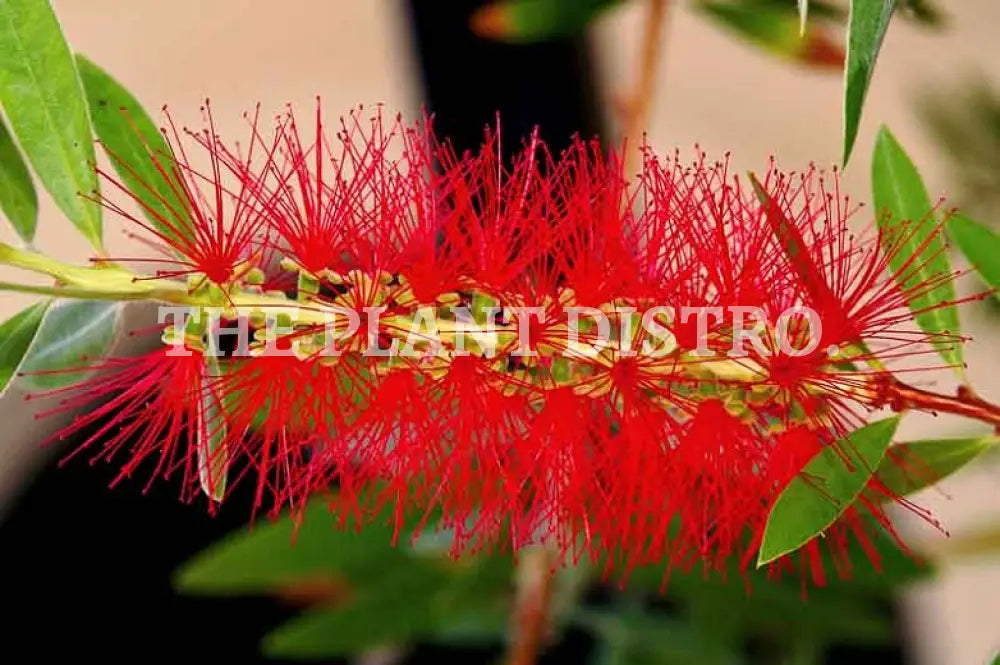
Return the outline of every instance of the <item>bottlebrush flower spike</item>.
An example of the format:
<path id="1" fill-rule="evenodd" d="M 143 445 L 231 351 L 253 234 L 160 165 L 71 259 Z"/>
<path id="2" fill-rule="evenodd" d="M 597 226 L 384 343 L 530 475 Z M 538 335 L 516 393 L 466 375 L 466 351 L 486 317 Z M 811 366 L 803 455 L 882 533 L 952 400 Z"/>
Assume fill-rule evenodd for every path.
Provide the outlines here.
<path id="1" fill-rule="evenodd" d="M 97 195 L 92 199 L 138 228 L 131 231 L 132 237 L 156 250 L 163 257 L 155 259 L 140 257 L 115 257 L 116 261 L 166 263 L 170 268 L 157 270 L 155 277 L 190 277 L 196 287 L 211 283 L 222 284 L 245 278 L 253 267 L 267 264 L 261 233 L 264 226 L 259 193 L 260 182 L 273 167 L 274 147 L 262 145 L 257 126 L 259 113 L 251 117 L 251 132 L 245 155 L 238 155 L 223 144 L 216 130 L 210 105 L 207 99 L 202 109 L 207 126 L 199 131 L 179 130 L 164 106 L 169 128 L 162 130 L 171 154 L 149 153 L 149 160 L 173 195 L 174 202 L 169 201 L 150 185 L 145 188 L 162 207 L 155 206 L 130 190 L 113 174 L 98 166 L 96 171 L 112 188 L 141 209 L 152 222 L 131 213 L 111 196 Z M 186 135 L 207 165 L 199 170 L 181 135 Z M 139 176 L 123 158 L 109 150 L 110 157 L 122 167 Z"/>
<path id="2" fill-rule="evenodd" d="M 202 438 L 215 432 L 222 426 L 222 408 L 213 409 L 214 416 L 206 414 L 206 402 L 217 407 L 205 369 L 204 358 L 198 349 L 168 345 L 137 357 L 107 359 L 90 364 L 87 368 L 93 375 L 77 384 L 32 395 L 29 399 L 52 398 L 57 400 L 56 406 L 38 415 L 44 417 L 53 413 L 82 411 L 64 431 L 51 438 L 49 443 L 70 433 L 82 433 L 83 441 L 63 461 L 89 453 L 91 463 L 123 460 L 120 473 L 113 479 L 112 486 L 139 473 L 148 474 L 147 491 L 153 482 L 180 474 L 182 498 L 189 501 L 200 495 L 200 466 L 198 450 Z M 214 459 L 214 464 L 224 467 L 228 460 Z"/>
<path id="3" fill-rule="evenodd" d="M 66 408 L 108 398 L 113 401 L 65 429 L 65 437 L 105 418 L 109 421 L 84 446 L 121 453 L 135 436 L 140 441 L 122 473 L 129 474 L 149 456 L 160 455 L 159 472 L 184 467 L 188 487 L 205 467 L 201 436 L 206 394 L 220 406 L 215 441 L 231 483 L 255 475 L 257 504 L 301 506 L 308 497 L 337 488 L 335 505 L 342 521 L 388 515 L 400 536 L 417 514 L 417 534 L 432 523 L 453 531 L 455 551 L 545 543 L 573 562 L 585 557 L 623 572 L 657 562 L 667 570 L 751 565 L 776 498 L 817 452 L 831 447 L 842 454 L 843 436 L 891 398 L 893 360 L 920 355 L 932 340 L 912 329 L 907 303 L 952 275 L 940 275 L 901 290 L 886 258 L 903 250 L 897 238 L 850 232 L 851 205 L 837 191 L 837 173 L 782 174 L 772 163 L 763 179 L 745 182 L 700 153 L 690 164 L 646 150 L 642 175 L 629 183 L 617 156 L 595 142 L 575 141 L 560 155 L 551 154 L 536 134 L 509 158 L 492 130 L 479 150 L 459 154 L 433 134 L 431 123 L 384 122 L 380 108 L 366 122 L 356 111 L 331 140 L 317 110 L 313 139 L 304 136 L 291 113 L 277 119 L 273 138 L 264 138 L 254 114 L 247 154 L 223 144 L 212 128 L 195 138 L 212 165 L 207 176 L 195 171 L 181 150 L 161 171 L 192 206 L 190 237 L 144 227 L 182 258 L 177 270 L 142 277 L 190 315 L 183 329 L 192 354 L 182 359 L 162 351 L 136 361 L 105 361 L 104 374 L 65 391 Z M 889 528 L 882 502 L 899 498 L 872 486 L 833 529 L 830 542 L 839 554 L 849 533 L 866 546 L 869 522 Z M 248 332 L 236 357 L 214 357 L 213 328 L 190 325 L 215 308 Z M 797 567 L 819 582 L 825 580 L 812 542 L 799 559 L 787 556 L 772 565 L 777 572 Z M 275 292 L 239 271 L 270 268 L 271 253 L 291 279 Z M 192 274 L 201 282 L 191 289 L 168 289 L 169 277 Z M 915 256 L 906 271 L 928 258 Z"/>

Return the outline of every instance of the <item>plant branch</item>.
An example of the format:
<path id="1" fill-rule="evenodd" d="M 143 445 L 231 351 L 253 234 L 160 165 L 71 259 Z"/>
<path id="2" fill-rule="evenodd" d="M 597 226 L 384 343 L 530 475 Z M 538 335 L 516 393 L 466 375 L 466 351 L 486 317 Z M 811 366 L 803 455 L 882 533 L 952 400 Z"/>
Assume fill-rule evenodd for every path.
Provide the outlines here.
<path id="1" fill-rule="evenodd" d="M 49 296 L 93 300 L 148 300 L 199 307 L 221 307 L 246 316 L 259 312 L 290 312 L 299 324 L 321 326 L 333 332 L 341 332 L 348 323 L 336 319 L 337 308 L 317 300 L 302 302 L 288 299 L 284 294 L 249 290 L 236 285 L 223 294 L 190 287 L 182 281 L 150 277 L 139 277 L 119 267 L 104 262 L 93 267 L 74 266 L 30 251 L 22 250 L 0 243 L 0 264 L 19 268 L 52 277 L 57 284 L 49 286 L 0 282 L 0 290 Z M 877 371 L 866 392 L 875 407 L 888 406 L 897 411 L 914 410 L 958 415 L 992 425 L 1000 435 L 1000 406 L 984 400 L 966 386 L 960 387 L 954 395 L 941 394 L 911 386 L 885 371 Z M 549 594 L 549 560 L 545 552 L 537 553 L 533 550 L 525 554 L 524 571 L 527 586 L 538 590 L 545 599 Z M 718 380 L 751 381 L 759 373 L 728 358 L 698 364 L 705 376 Z M 520 629 L 523 634 L 514 644 L 523 646 L 527 655 L 511 661 L 511 665 L 531 665 L 530 649 L 537 649 L 538 636 Z M 464 327 L 450 321 L 441 320 L 435 325 L 439 335 L 452 341 L 465 334 Z M 391 329 L 407 332 L 413 328 L 413 320 L 407 316 L 387 316 L 381 321 Z M 494 327 L 498 343 L 508 343 L 516 339 L 517 331 L 514 324 L 500 324 Z M 531 612 L 537 612 L 535 595 L 523 600 Z M 539 621 L 544 622 L 546 613 L 543 605 Z"/>
<path id="2" fill-rule="evenodd" d="M 960 386 L 954 395 L 950 395 L 932 392 L 906 384 L 890 374 L 879 374 L 874 381 L 875 406 L 888 406 L 895 411 L 914 409 L 932 413 L 948 413 L 976 420 L 993 426 L 996 432 L 1000 435 L 1000 406 L 982 399 L 966 386 Z"/>
<path id="3" fill-rule="evenodd" d="M 627 143 L 628 151 L 625 158 L 625 175 L 630 178 L 636 168 L 636 161 L 638 157 L 638 146 L 645 128 L 654 96 L 657 71 L 664 40 L 662 36 L 667 17 L 668 0 L 649 0 L 648 11 L 642 38 L 638 75 L 634 90 L 624 103 L 624 138 Z"/>
<path id="4" fill-rule="evenodd" d="M 517 591 L 514 605 L 513 616 L 512 636 L 505 661 L 506 665 L 536 665 L 541 648 L 544 646 L 549 624 L 554 582 L 552 552 L 544 546 L 539 546 L 525 551 L 517 568 Z"/>

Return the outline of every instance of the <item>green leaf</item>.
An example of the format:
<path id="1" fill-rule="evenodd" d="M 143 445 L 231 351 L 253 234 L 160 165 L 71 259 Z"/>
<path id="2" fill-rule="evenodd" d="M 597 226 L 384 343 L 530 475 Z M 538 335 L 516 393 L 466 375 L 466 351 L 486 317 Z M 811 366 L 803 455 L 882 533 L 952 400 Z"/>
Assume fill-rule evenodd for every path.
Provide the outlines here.
<path id="1" fill-rule="evenodd" d="M 874 70 L 876 60 L 896 5 L 896 0 L 851 0 L 847 41 L 847 58 L 845 70 L 844 107 L 844 147 L 843 164 L 847 165 L 857 136 L 863 105 Z"/>
<path id="2" fill-rule="evenodd" d="M 218 395 L 215 387 L 221 374 L 217 358 L 206 355 L 204 367 L 203 385 L 199 409 L 199 421 L 197 425 L 197 457 L 199 480 L 203 492 L 212 499 L 218 502 L 222 501 L 226 493 L 229 458 L 227 447 L 227 432 L 222 403 Z"/>
<path id="3" fill-rule="evenodd" d="M 121 303 L 97 301 L 57 301 L 45 314 L 33 342 L 27 352 L 20 371 L 24 373 L 22 380 L 27 389 L 38 391 L 51 390 L 78 382 L 89 375 L 89 371 L 64 371 L 84 367 L 87 363 L 105 356 L 115 339 L 122 307 Z"/>
<path id="4" fill-rule="evenodd" d="M 958 247 L 988 285 L 993 288 L 1000 289 L 1000 235 L 983 225 L 979 224 L 960 214 L 953 214 L 946 223 L 947 234 Z"/>
<path id="5" fill-rule="evenodd" d="M 807 30 L 801 16 L 791 3 L 768 0 L 703 0 L 693 5 L 709 19 L 749 42 L 758 46 L 777 56 L 808 65 L 840 69 L 843 63 L 843 51 L 841 46 L 828 37 L 826 32 L 814 25 Z"/>
<path id="6" fill-rule="evenodd" d="M 314 610 L 288 622 L 266 636 L 262 644 L 262 652 L 270 658 L 312 659 L 354 655 L 378 647 L 409 642 L 414 636 L 432 630 L 435 619 L 426 613 L 420 603 L 412 603 L 410 597 L 402 601 L 398 596 L 388 595 L 375 599 L 354 603 L 345 608 Z"/>
<path id="7" fill-rule="evenodd" d="M 889 448 L 876 473 L 879 480 L 896 495 L 903 496 L 920 490 L 939 481 L 960 469 L 984 452 L 997 444 L 998 438 L 993 435 L 976 438 L 956 439 L 936 439 L 912 441 L 898 444 Z"/>
<path id="8" fill-rule="evenodd" d="M 701 665 L 719 665 L 739 662 L 732 640 L 717 634 L 707 635 L 700 631 L 696 622 L 684 617 L 662 616 L 645 610 L 640 606 L 626 606 L 612 609 L 598 608 L 581 608 L 575 612 L 574 622 L 603 641 L 602 648 L 597 649 L 589 662 L 595 665 L 676 665 L 682 663 L 697 663 Z"/>
<path id="9" fill-rule="evenodd" d="M 175 576 L 175 584 L 182 592 L 204 594 L 254 594 L 274 592 L 298 580 L 319 575 L 348 579 L 355 585 L 378 578 L 384 569 L 405 563 L 406 553 L 391 546 L 392 530 L 381 523 L 366 524 L 360 531 L 336 526 L 337 516 L 331 514 L 326 502 L 317 498 L 305 508 L 299 527 L 288 515 L 274 522 L 255 525 L 252 530 L 241 530 L 220 541 L 185 564 Z"/>
<path id="10" fill-rule="evenodd" d="M 29 306 L 0 325 L 0 395 L 4 392 L 8 384 L 20 365 L 37 331 L 50 302 L 44 301 Z"/>
<path id="11" fill-rule="evenodd" d="M 29 245 L 34 239 L 37 221 L 38 205 L 36 193 L 27 167 L 6 125 L 0 120 L 0 209 L 11 223 L 20 238 Z"/>
<path id="12" fill-rule="evenodd" d="M 354 655 L 387 645 L 405 645 L 420 641 L 436 641 L 453 638 L 468 644 L 478 642 L 501 642 L 509 613 L 509 606 L 500 596 L 451 592 L 449 576 L 444 569 L 432 569 L 426 563 L 382 569 L 379 579 L 348 594 L 346 600 L 332 607 L 314 610 L 285 624 L 264 638 L 263 652 L 272 657 L 303 659 L 325 658 Z"/>
<path id="13" fill-rule="evenodd" d="M 190 211 L 188 201 L 177 195 L 182 185 L 172 182 L 170 175 L 174 166 L 173 155 L 160 130 L 133 95 L 105 71 L 84 56 L 76 55 L 77 66 L 90 107 L 90 113 L 96 133 L 123 183 L 138 201 L 145 215 L 166 237 L 191 236 Z"/>
<path id="14" fill-rule="evenodd" d="M 872 186 L 879 227 L 886 235 L 887 244 L 898 248 L 889 259 L 896 281 L 904 291 L 916 290 L 910 300 L 909 305 L 920 328 L 931 335 L 959 335 L 960 328 L 957 309 L 953 303 L 956 297 L 950 264 L 926 188 L 915 166 L 899 143 L 886 127 L 882 127 L 877 135 L 872 164 Z M 941 357 L 961 374 L 964 370 L 961 345 L 946 337 L 932 340 Z M 935 284 L 931 289 L 922 285 Z"/>
<path id="15" fill-rule="evenodd" d="M 0 101 L 21 146 L 40 179 L 58 206 L 97 250 L 102 247 L 101 209 L 98 205 L 81 197 L 81 193 L 88 195 L 98 189 L 98 181 L 93 166 L 95 160 L 87 108 L 72 55 L 48 0 L 3 0 L 0 4 Z"/>
<path id="16" fill-rule="evenodd" d="M 826 447 L 811 460 L 797 477 L 793 479 L 777 499 L 768 517 L 758 557 L 759 567 L 795 550 L 826 530 L 856 498 L 880 464 L 900 420 L 897 416 L 870 424 L 852 433 L 836 448 Z M 849 464 L 843 458 L 848 457 Z"/>
<path id="17" fill-rule="evenodd" d="M 473 31 L 481 36 L 509 42 L 528 43 L 568 37 L 579 33 L 599 14 L 620 2 L 620 0 L 500 0 L 482 7 L 473 14 L 471 21 Z"/>
<path id="18" fill-rule="evenodd" d="M 392 545 L 393 529 L 381 521 L 366 524 L 359 530 L 340 526 L 325 500 L 315 499 L 306 506 L 298 525 L 289 517 L 232 534 L 184 565 L 175 576 L 174 583 L 183 592 L 220 595 L 263 594 L 286 595 L 299 589 L 330 589 L 325 606 L 285 625 L 265 638 L 264 650 L 271 655 L 298 658 L 341 655 L 360 652 L 389 643 L 400 644 L 418 638 L 425 641 L 500 642 L 507 624 L 511 570 L 509 560 L 498 557 L 437 558 L 419 554 L 406 547 Z"/>
<path id="19" fill-rule="evenodd" d="M 798 5 L 800 20 L 800 36 L 805 34 L 808 18 L 809 4 L 809 0 L 798 0 Z"/>

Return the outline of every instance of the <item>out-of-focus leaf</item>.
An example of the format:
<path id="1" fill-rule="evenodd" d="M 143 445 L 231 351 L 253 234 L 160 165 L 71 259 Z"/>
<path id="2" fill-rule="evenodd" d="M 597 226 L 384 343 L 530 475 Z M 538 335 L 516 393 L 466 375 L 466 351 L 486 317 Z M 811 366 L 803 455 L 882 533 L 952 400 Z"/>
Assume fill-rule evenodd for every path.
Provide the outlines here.
<path id="1" fill-rule="evenodd" d="M 902 496 L 915 492 L 935 483 L 957 471 L 971 461 L 997 444 L 998 439 L 995 435 L 976 438 L 923 440 L 901 443 L 889 448 L 876 473 L 880 482 L 895 495 Z"/>
<path id="2" fill-rule="evenodd" d="M 800 35 L 804 35 L 808 19 L 809 4 L 809 0 L 797 0 L 798 4 L 800 19 Z"/>
<path id="3" fill-rule="evenodd" d="M 466 643 L 502 641 L 509 616 L 509 608 L 501 597 L 478 590 L 456 593 L 455 580 L 447 569 L 432 567 L 426 562 L 405 567 L 384 568 L 378 581 L 357 589 L 337 606 L 315 610 L 285 624 L 265 637 L 263 651 L 270 656 L 288 658 L 325 658 L 357 654 L 389 644 L 404 645 L 417 641 L 457 640 Z"/>
<path id="4" fill-rule="evenodd" d="M 141 105 L 129 91 L 105 71 L 84 56 L 76 55 L 76 62 L 87 97 L 95 131 L 123 183 L 138 200 L 144 213 L 158 230 L 168 237 L 191 236 L 188 201 L 177 195 L 183 185 L 179 183 L 170 184 L 175 177 L 170 175 L 175 167 L 172 154 L 162 134 Z"/>
<path id="5" fill-rule="evenodd" d="M 20 238 L 26 243 L 32 243 L 36 229 L 38 208 L 37 197 L 28 169 L 5 123 L 0 117 L 0 210 L 7 218 Z"/>
<path id="6" fill-rule="evenodd" d="M 0 4 L 0 101 L 20 145 L 39 178 L 65 215 L 98 250 L 102 245 L 101 207 L 79 196 L 98 190 L 98 180 L 92 166 L 95 160 L 86 103 L 72 55 L 48 0 L 3 0 Z"/>
<path id="7" fill-rule="evenodd" d="M 898 416 L 872 423 L 852 433 L 839 446 L 840 452 L 829 447 L 825 448 L 812 459 L 797 477 L 793 479 L 777 499 L 768 517 L 758 557 L 758 567 L 797 549 L 827 529 L 856 498 L 880 463 L 898 425 Z M 849 464 L 843 459 L 842 455 L 849 458 Z"/>
<path id="8" fill-rule="evenodd" d="M 901 8 L 902 10 L 901 15 L 926 26 L 937 28 L 946 23 L 945 16 L 935 3 L 930 0 L 903 0 Z"/>
<path id="9" fill-rule="evenodd" d="M 766 569 L 741 570 L 738 562 L 732 562 L 723 574 L 706 572 L 697 567 L 690 571 L 672 570 L 664 590 L 665 596 L 708 630 L 719 626 L 719 617 L 726 617 L 722 634 L 734 633 L 745 638 L 754 636 L 784 644 L 788 634 L 808 634 L 821 641 L 860 644 L 886 644 L 891 642 L 893 620 L 883 601 L 900 587 L 933 574 L 933 567 L 912 553 L 903 552 L 895 539 L 872 519 L 867 524 L 868 541 L 863 545 L 854 537 L 848 540 L 843 551 L 820 545 L 817 560 L 809 562 L 809 571 L 790 573 L 775 580 Z M 628 588 L 659 592 L 665 566 L 642 566 L 630 575 Z M 813 575 L 822 570 L 827 582 L 823 587 L 803 583 L 802 574 Z M 688 608 L 699 608 L 695 613 Z"/>
<path id="10" fill-rule="evenodd" d="M 872 164 L 872 185 L 878 225 L 885 235 L 887 245 L 899 248 L 889 258 L 894 277 L 902 290 L 913 292 L 909 305 L 921 330 L 938 337 L 932 340 L 941 357 L 961 375 L 964 371 L 961 345 L 957 341 L 960 330 L 952 272 L 942 236 L 925 186 L 917 169 L 897 140 L 886 127 L 881 127 L 876 140 Z"/>
<path id="11" fill-rule="evenodd" d="M 45 391 L 76 383 L 87 377 L 89 372 L 84 369 L 73 371 L 105 356 L 115 340 L 123 304 L 116 302 L 92 301 L 57 301 L 46 312 L 33 341 L 26 354 L 20 369 L 23 383 L 28 390 Z"/>
<path id="12" fill-rule="evenodd" d="M 239 531 L 223 539 L 184 564 L 175 577 L 175 586 L 187 593 L 232 595 L 274 592 L 297 580 L 327 573 L 332 578 L 350 580 L 351 584 L 364 584 L 367 580 L 376 579 L 387 569 L 405 563 L 406 555 L 402 549 L 391 547 L 392 530 L 380 523 L 367 524 L 360 530 L 338 527 L 325 502 L 317 498 L 305 508 L 299 528 L 288 515 L 273 522 L 255 525 L 251 530 Z"/>
<path id="13" fill-rule="evenodd" d="M 679 665 L 683 663 L 697 663 L 707 665 L 720 665 L 739 662 L 736 649 L 731 643 L 726 643 L 716 635 L 714 639 L 701 634 L 693 622 L 673 617 L 665 617 L 642 611 L 642 607 L 624 607 L 612 609 L 583 608 L 574 613 L 574 622 L 600 638 L 602 643 L 589 662 L 593 665 Z"/>
<path id="14" fill-rule="evenodd" d="M 982 75 L 976 75 L 969 80 L 925 91 L 917 98 L 917 108 L 932 137 L 948 160 L 944 171 L 952 175 L 949 191 L 955 192 L 953 199 L 969 216 L 991 226 L 1000 223 L 1000 90 Z"/>
<path id="15" fill-rule="evenodd" d="M 50 302 L 44 301 L 32 305 L 24 309 L 0 325 L 0 396 L 6 389 L 7 385 L 21 363 L 37 331 Z"/>
<path id="16" fill-rule="evenodd" d="M 995 524 L 959 535 L 953 535 L 941 546 L 939 554 L 948 557 L 995 557 L 1000 554 L 1000 524 Z"/>
<path id="17" fill-rule="evenodd" d="M 844 103 L 844 141 L 843 162 L 845 166 L 848 162 L 857 136 L 863 105 L 874 70 L 877 57 L 896 5 L 896 0 L 851 0 L 851 6 L 847 42 L 847 58 L 845 72 Z"/>
<path id="18" fill-rule="evenodd" d="M 365 525 L 360 531 L 338 526 L 325 501 L 318 498 L 306 506 L 297 529 L 290 516 L 230 535 L 184 565 L 173 580 L 179 589 L 189 593 L 223 595 L 269 594 L 317 608 L 266 636 L 263 649 L 271 655 L 295 658 L 313 658 L 358 653 L 389 644 L 404 645 L 413 640 L 476 643 L 502 641 L 509 614 L 511 563 L 502 557 L 439 558 L 418 554 L 404 545 L 392 546 L 392 529 L 380 522 Z"/>
<path id="19" fill-rule="evenodd" d="M 380 571 L 382 579 L 355 591 L 340 604 L 330 608 L 316 609 L 288 622 L 266 636 L 263 642 L 263 653 L 273 657 L 308 659 L 351 655 L 389 644 L 401 645 L 432 632 L 437 626 L 439 619 L 432 610 L 430 598 L 444 581 L 443 576 L 423 567 L 408 568 L 405 572 L 396 567 L 387 567 Z"/>
<path id="20" fill-rule="evenodd" d="M 481 36 L 498 40 L 526 43 L 562 38 L 579 33 L 601 13 L 617 4 L 621 0 L 500 0 L 476 10 L 471 17 L 471 25 L 474 32 Z"/>
<path id="21" fill-rule="evenodd" d="M 994 289 L 1000 289 L 1000 235 L 988 228 L 971 220 L 963 215 L 955 214 L 948 219 L 946 226 L 948 235 L 966 257 L 986 283 Z"/>
<path id="22" fill-rule="evenodd" d="M 809 66 L 840 69 L 844 61 L 844 49 L 819 24 L 808 26 L 804 33 L 800 33 L 800 18 L 797 14 L 794 6 L 789 3 L 779 4 L 766 0 L 755 0 L 747 2 L 732 0 L 704 0 L 695 5 L 710 19 L 743 38 L 778 56 Z"/>

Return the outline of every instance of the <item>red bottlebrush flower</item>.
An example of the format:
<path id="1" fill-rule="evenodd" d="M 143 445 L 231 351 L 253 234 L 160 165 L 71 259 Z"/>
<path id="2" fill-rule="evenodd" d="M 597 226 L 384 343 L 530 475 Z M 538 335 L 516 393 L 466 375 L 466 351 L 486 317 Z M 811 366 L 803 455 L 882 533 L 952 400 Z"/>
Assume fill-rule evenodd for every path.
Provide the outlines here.
<path id="1" fill-rule="evenodd" d="M 291 109 L 276 130 L 275 145 L 284 160 L 275 164 L 272 181 L 260 181 L 260 206 L 278 243 L 276 250 L 285 252 L 310 274 L 318 275 L 325 270 L 346 271 L 359 265 L 359 254 L 365 253 L 360 246 L 368 234 L 390 231 L 397 232 L 406 213 L 405 178 L 397 172 L 398 156 L 390 157 L 388 151 L 397 146 L 403 128 L 398 118 L 387 127 L 380 111 L 367 122 L 362 119 L 360 109 L 341 121 L 340 129 L 331 143 L 322 121 L 320 104 L 317 100 L 313 142 L 304 140 Z"/>
<path id="2" fill-rule="evenodd" d="M 190 500 L 198 496 L 205 459 L 224 468 L 229 461 L 225 459 L 214 459 L 199 453 L 199 446 L 223 427 L 222 410 L 206 373 L 204 356 L 198 350 L 187 347 L 165 346 L 141 356 L 128 358 L 109 358 L 92 364 L 86 368 L 92 375 L 77 384 L 36 394 L 28 398 L 58 398 L 58 405 L 38 416 L 43 417 L 51 413 L 83 411 L 50 441 L 72 437 L 83 439 L 64 460 L 89 453 L 91 462 L 122 460 L 122 467 L 112 486 L 138 473 L 149 473 L 148 488 L 152 482 L 181 474 L 182 498 Z"/>
<path id="3" fill-rule="evenodd" d="M 285 501 L 294 501 L 286 489 L 303 473 L 324 422 L 339 413 L 328 408 L 327 401 L 337 394 L 335 382 L 328 382 L 328 373 L 317 363 L 305 362 L 294 355 L 264 355 L 248 359 L 238 359 L 222 364 L 224 370 L 213 386 L 218 394 L 224 396 L 229 405 L 226 412 L 227 428 L 227 446 L 234 463 L 244 467 L 236 470 L 236 480 L 246 472 L 255 477 L 256 487 L 254 505 L 261 508 L 268 499 L 274 502 L 272 513 L 276 513 Z"/>
<path id="4" fill-rule="evenodd" d="M 387 513 L 399 536 L 417 513 L 417 534 L 431 522 L 454 533 L 456 551 L 546 543 L 572 562 L 585 557 L 625 572 L 653 562 L 671 569 L 747 569 L 757 552 L 770 509 L 781 492 L 819 450 L 833 446 L 884 399 L 865 366 L 919 352 L 932 339 L 907 330 L 906 304 L 948 275 L 900 290 L 885 258 L 901 251 L 898 239 L 852 236 L 847 225 L 852 209 L 815 169 L 792 178 L 771 167 L 762 183 L 741 184 L 724 162 L 663 160 L 648 150 L 640 181 L 629 184 L 618 157 L 595 142 L 574 141 L 561 155 L 552 155 L 536 135 L 508 160 L 501 152 L 499 132 L 488 132 L 480 150 L 459 155 L 422 125 L 351 115 L 331 140 L 316 109 L 315 140 L 304 139 L 291 113 L 278 121 L 273 141 L 260 135 L 254 115 L 248 153 L 226 147 L 210 130 L 195 140 L 209 155 L 210 174 L 199 175 L 181 151 L 161 169 L 193 209 L 189 236 L 146 227 L 182 259 L 173 275 L 198 274 L 210 283 L 209 295 L 189 294 L 196 308 L 224 303 L 254 325 L 247 357 L 220 360 L 217 377 L 198 353 L 185 359 L 161 352 L 130 363 L 109 360 L 98 377 L 69 390 L 65 409 L 105 397 L 112 401 L 73 424 L 68 434 L 107 418 L 107 424 L 84 444 L 111 454 L 139 437 L 127 475 L 150 456 L 160 456 L 159 472 L 183 467 L 188 486 L 203 481 L 197 432 L 205 426 L 205 399 L 215 400 L 230 485 L 245 474 L 256 475 L 256 502 L 300 507 L 308 496 L 337 488 L 335 504 L 342 520 L 363 521 Z M 875 485 L 835 528 L 837 555 L 848 532 L 864 546 L 869 522 L 889 528 Z M 239 278 L 240 266 L 267 267 L 262 255 L 274 252 L 297 283 L 274 294 Z M 787 558 L 774 564 L 776 573 L 805 565 L 814 581 L 824 579 L 812 543 L 798 564 Z M 275 341 L 260 320 L 263 309 L 290 325 Z M 813 341 L 808 310 L 817 313 L 823 332 Z M 684 317 L 683 307 L 711 309 L 711 316 Z M 493 337 L 469 334 L 469 323 L 493 329 Z M 595 321 L 574 327 L 573 306 Z M 158 220 L 165 229 L 179 231 L 183 220 Z"/>
<path id="5" fill-rule="evenodd" d="M 149 220 L 133 214 L 105 194 L 95 198 L 97 202 L 145 232 L 146 236 L 133 233 L 133 237 L 157 250 L 163 257 L 158 259 L 120 257 L 119 261 L 164 263 L 172 267 L 156 271 L 156 277 L 198 277 L 218 284 L 244 278 L 251 267 L 267 264 L 263 240 L 264 222 L 258 197 L 261 179 L 273 168 L 274 148 L 261 145 L 257 115 L 253 115 L 250 138 L 245 155 L 236 155 L 225 146 L 216 132 L 210 106 L 207 100 L 203 109 L 207 126 L 199 132 L 183 130 L 208 164 L 200 170 L 185 148 L 181 132 L 167 113 L 169 131 L 163 130 L 170 152 L 166 154 L 150 151 L 148 157 L 171 195 L 168 199 L 152 186 L 145 188 L 154 195 L 152 201 L 131 191 L 112 174 L 97 166 L 97 171 L 109 185 L 139 207 Z M 125 160 L 109 150 L 110 158 L 126 169 L 132 168 Z"/>

